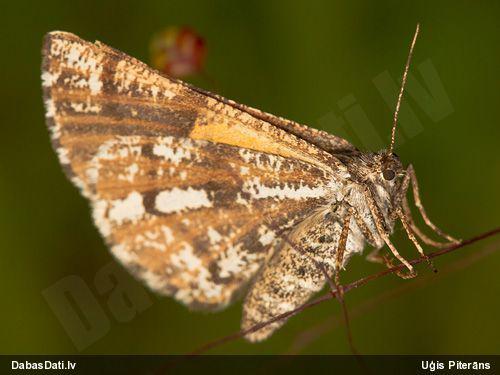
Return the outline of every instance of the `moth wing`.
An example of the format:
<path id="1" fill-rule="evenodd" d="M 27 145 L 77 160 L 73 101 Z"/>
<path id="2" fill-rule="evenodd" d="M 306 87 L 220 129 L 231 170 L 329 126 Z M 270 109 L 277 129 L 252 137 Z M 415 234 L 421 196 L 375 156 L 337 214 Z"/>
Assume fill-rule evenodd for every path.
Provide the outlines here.
<path id="1" fill-rule="evenodd" d="M 321 206 L 326 205 L 333 191 L 328 175 L 318 168 L 304 162 L 201 140 L 168 137 L 124 136 L 108 141 L 101 146 L 86 171 L 95 192 L 91 198 L 95 222 L 116 257 L 139 278 L 155 290 L 174 297 L 193 308 L 218 309 L 230 303 L 273 252 L 278 233 L 294 226 Z"/>
<path id="2" fill-rule="evenodd" d="M 233 107 L 245 112 L 272 125 L 298 137 L 319 148 L 333 155 L 341 153 L 359 151 L 351 143 L 344 139 L 319 129 L 312 128 L 288 119 L 268 113 L 252 107 L 227 99 L 223 97 L 197 88 L 192 88 L 198 91 L 214 98 Z"/>
<path id="3" fill-rule="evenodd" d="M 330 199 L 342 168 L 337 159 L 317 147 L 239 109 L 202 94 L 179 82 L 162 76 L 136 60 L 99 43 L 88 43 L 72 34 L 57 32 L 46 35 L 42 73 L 47 122 L 51 131 L 53 145 L 67 174 L 91 201 L 96 224 L 117 258 L 152 288 L 177 299 L 192 307 L 221 308 L 228 304 L 272 252 L 277 232 L 292 227 Z"/>
<path id="4" fill-rule="evenodd" d="M 320 262 L 331 277 L 334 273 L 336 248 L 341 231 L 340 221 L 332 221 L 328 208 L 311 215 L 294 228 L 287 237 L 288 241 L 281 241 L 280 249 L 276 250 L 272 258 L 264 265 L 258 278 L 249 291 L 244 301 L 241 328 L 245 330 L 258 324 L 266 322 L 275 317 L 293 310 L 307 302 L 314 294 L 322 289 L 326 282 L 325 276 L 318 266 Z M 265 326 L 258 330 L 247 334 L 244 338 L 254 342 L 264 340 L 270 336 L 285 323 L 287 319 L 281 319 Z M 349 248 L 354 245 L 349 244 Z"/>
<path id="5" fill-rule="evenodd" d="M 86 195 L 91 194 L 81 167 L 93 157 L 102 143 L 117 135 L 160 136 L 172 136 L 211 141 L 300 160 L 337 173 L 347 173 L 342 163 L 329 153 L 302 139 L 259 118 L 179 81 L 166 77 L 137 60 L 99 42 L 89 43 L 72 34 L 64 32 L 53 32 L 46 35 L 43 50 L 42 75 L 47 122 L 52 135 L 53 145 L 65 170 L 74 183 L 80 185 Z"/>

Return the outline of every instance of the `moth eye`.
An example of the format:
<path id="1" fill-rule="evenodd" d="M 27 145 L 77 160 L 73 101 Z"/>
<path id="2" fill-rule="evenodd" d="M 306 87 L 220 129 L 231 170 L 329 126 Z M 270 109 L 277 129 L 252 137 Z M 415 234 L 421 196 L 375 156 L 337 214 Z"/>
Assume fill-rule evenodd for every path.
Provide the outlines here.
<path id="1" fill-rule="evenodd" d="M 386 169 L 382 172 L 384 179 L 389 181 L 394 179 L 395 175 L 395 172 L 392 170 L 390 169 Z"/>

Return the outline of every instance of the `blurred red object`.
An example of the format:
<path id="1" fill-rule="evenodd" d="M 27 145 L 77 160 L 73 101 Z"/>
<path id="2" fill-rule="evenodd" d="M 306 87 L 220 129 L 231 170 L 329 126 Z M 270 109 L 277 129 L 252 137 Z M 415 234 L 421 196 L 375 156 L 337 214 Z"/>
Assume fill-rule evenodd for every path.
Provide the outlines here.
<path id="1" fill-rule="evenodd" d="M 195 74 L 202 73 L 206 55 L 206 47 L 205 40 L 191 28 L 186 26 L 180 27 L 173 26 L 167 28 L 153 36 L 150 46 L 150 55 L 152 66 L 157 69 L 173 77 L 181 78 Z"/>

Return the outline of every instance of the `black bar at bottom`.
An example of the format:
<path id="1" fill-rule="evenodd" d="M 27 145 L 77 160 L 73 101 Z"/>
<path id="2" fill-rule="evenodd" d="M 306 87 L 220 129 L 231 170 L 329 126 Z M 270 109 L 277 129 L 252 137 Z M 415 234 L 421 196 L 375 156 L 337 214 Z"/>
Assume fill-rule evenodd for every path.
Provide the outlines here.
<path id="1" fill-rule="evenodd" d="M 367 355 L 362 357 L 348 356 L 223 356 L 218 355 L 202 356 L 186 356 L 108 355 L 104 356 L 84 355 L 80 356 L 28 355 L 1 355 L 0 360 L 0 373 L 20 373 L 28 371 L 30 373 L 43 373 L 48 372 L 60 374 L 218 374 L 234 374 L 238 375 L 276 373 L 290 374 L 299 372 L 314 375 L 326 373 L 331 374 L 447 374 L 500 374 L 500 355 L 480 356 L 449 355 L 443 356 L 408 356 Z"/>

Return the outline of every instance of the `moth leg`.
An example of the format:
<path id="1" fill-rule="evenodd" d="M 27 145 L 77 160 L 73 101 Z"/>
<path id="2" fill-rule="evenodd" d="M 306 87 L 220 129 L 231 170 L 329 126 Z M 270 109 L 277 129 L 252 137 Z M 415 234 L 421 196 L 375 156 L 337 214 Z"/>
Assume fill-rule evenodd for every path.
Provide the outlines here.
<path id="1" fill-rule="evenodd" d="M 384 262 L 382 256 L 380 255 L 380 251 L 382 244 L 378 247 L 377 244 L 377 242 L 369 228 L 357 210 L 353 209 L 352 214 L 357 225 L 363 235 L 371 245 L 372 244 L 377 247 L 371 251 L 367 256 L 366 259 L 371 262 L 376 263 L 382 264 Z"/>
<path id="2" fill-rule="evenodd" d="M 417 275 L 416 271 L 402 272 L 404 271 L 397 269 L 394 273 L 399 277 L 403 279 L 409 279 L 413 278 Z M 381 260 L 385 265 L 388 269 L 392 268 L 396 266 L 393 261 L 391 257 L 387 254 L 379 254 L 379 256 Z"/>
<path id="3" fill-rule="evenodd" d="M 400 254 L 396 248 L 392 243 L 389 238 L 390 233 L 386 226 L 384 218 L 377 204 L 373 198 L 371 191 L 368 186 L 365 186 L 365 196 L 376 227 L 379 234 L 384 241 L 386 243 L 393 254 L 401 263 L 405 265 L 409 272 L 402 278 L 410 278 L 415 277 L 417 273 L 412 265 L 404 258 Z"/>
<path id="4" fill-rule="evenodd" d="M 422 217 L 426 225 L 432 229 L 436 233 L 442 237 L 453 243 L 459 243 L 460 241 L 449 235 L 445 233 L 435 225 L 431 221 L 428 216 L 421 201 L 418 182 L 415 171 L 412 165 L 409 165 L 406 172 L 409 175 L 411 180 L 415 204 L 419 210 Z"/>
<path id="5" fill-rule="evenodd" d="M 337 298 L 341 305 L 343 313 L 348 342 L 353 354 L 358 355 L 358 353 L 354 345 L 350 325 L 350 321 L 347 307 L 344 298 L 344 290 L 340 282 L 340 272 L 344 262 L 344 256 L 346 249 L 347 241 L 350 229 L 351 216 L 352 218 L 356 213 L 355 207 L 349 207 L 346 215 L 345 215 L 342 229 L 335 254 L 335 274 L 334 272 L 335 287 L 337 291 Z M 330 287 L 333 287 L 330 280 Z"/>
<path id="6" fill-rule="evenodd" d="M 388 268 L 392 268 L 396 266 L 393 261 L 389 255 L 384 253 L 383 255 L 380 251 L 382 249 L 375 249 L 370 253 L 369 253 L 366 259 L 371 262 L 385 265 Z M 399 278 L 408 279 L 412 278 L 416 276 L 416 271 L 403 272 L 402 270 L 398 270 L 394 272 Z"/>
<path id="7" fill-rule="evenodd" d="M 401 209 L 402 208 L 397 208 L 396 213 L 402 223 L 405 230 L 408 236 L 415 246 L 420 254 L 426 261 L 434 272 L 438 272 L 437 271 L 429 257 L 425 254 L 422 248 L 414 234 L 414 233 Z"/>
<path id="8" fill-rule="evenodd" d="M 344 219 L 344 221 L 335 254 L 335 277 L 337 278 L 343 265 L 344 259 L 344 254 L 346 249 L 347 239 L 349 234 L 351 217 L 355 210 L 353 207 L 349 207 Z"/>
<path id="9" fill-rule="evenodd" d="M 417 225 L 415 224 L 408 201 L 407 192 L 411 178 L 412 174 L 410 173 L 406 173 L 402 182 L 401 188 L 394 204 L 395 207 L 401 207 L 403 211 L 403 215 L 409 226 L 413 231 L 422 241 L 428 245 L 438 248 L 443 248 L 450 244 L 433 240 L 423 233 Z M 414 176 L 414 170 L 413 173 Z"/>
<path id="10" fill-rule="evenodd" d="M 394 264 L 388 255 L 380 253 L 381 247 L 380 248 L 376 248 L 367 255 L 366 259 L 371 262 L 380 264 L 384 264 L 388 268 L 394 267 Z M 353 215 L 357 224 L 363 235 L 367 238 L 370 243 L 376 244 L 378 242 L 374 239 L 373 235 L 366 224 L 362 219 L 358 212 L 354 209 Z M 405 279 L 413 277 L 413 273 L 408 274 L 399 270 L 394 273 L 400 277 Z"/>
<path id="11" fill-rule="evenodd" d="M 334 274 L 335 288 L 338 294 L 338 299 L 341 303 L 345 311 L 345 306 L 343 300 L 343 289 L 340 282 L 340 271 L 343 266 L 344 262 L 344 254 L 346 249 L 347 239 L 349 234 L 351 218 L 355 210 L 353 207 L 349 207 L 347 212 L 344 218 L 344 221 L 338 243 L 335 252 L 335 272 Z M 331 288 L 333 292 L 333 286 L 329 280 Z M 348 327 L 348 319 L 346 319 L 346 324 Z"/>
<path id="12" fill-rule="evenodd" d="M 447 242 L 442 242 L 436 241 L 430 238 L 421 231 L 416 224 L 415 224 L 407 198 L 405 197 L 401 203 L 401 207 L 403 211 L 404 216 L 412 230 L 425 244 L 438 248 L 442 248 L 446 247 L 451 243 Z"/>

